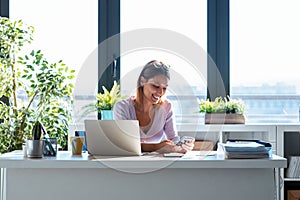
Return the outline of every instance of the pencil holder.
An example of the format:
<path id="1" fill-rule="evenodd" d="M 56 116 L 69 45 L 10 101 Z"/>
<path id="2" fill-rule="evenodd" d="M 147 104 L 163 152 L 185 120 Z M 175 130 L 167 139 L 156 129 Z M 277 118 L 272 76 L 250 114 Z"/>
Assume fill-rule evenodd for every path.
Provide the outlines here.
<path id="1" fill-rule="evenodd" d="M 45 142 L 43 151 L 43 155 L 46 156 L 56 156 L 57 154 L 57 138 L 45 138 L 44 140 Z"/>

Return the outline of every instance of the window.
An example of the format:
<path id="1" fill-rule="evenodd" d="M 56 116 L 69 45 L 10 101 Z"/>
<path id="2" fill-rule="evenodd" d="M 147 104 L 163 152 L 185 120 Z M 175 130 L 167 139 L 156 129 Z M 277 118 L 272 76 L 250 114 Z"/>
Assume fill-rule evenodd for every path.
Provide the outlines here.
<path id="1" fill-rule="evenodd" d="M 95 77 L 91 77 L 83 79 L 77 78 L 75 86 L 75 90 L 74 121 L 78 118 L 80 113 L 81 107 L 94 100 L 93 96 L 97 90 L 97 57 L 93 55 L 98 44 L 98 0 L 91 0 L 87 1 L 77 0 L 42 0 L 44 1 L 28 0 L 24 1 L 20 0 L 9 0 L 10 5 L 9 6 L 10 10 L 9 14 L 11 19 L 21 19 L 26 23 L 35 27 L 34 42 L 29 46 L 29 50 L 34 49 L 40 49 L 50 61 L 57 61 L 61 59 L 71 68 L 75 69 L 77 73 L 77 77 L 79 73 L 84 74 L 84 70 L 95 71 Z M 94 79 L 96 81 L 86 81 Z"/>
<path id="2" fill-rule="evenodd" d="M 231 96 L 241 98 L 246 102 L 248 108 L 247 113 L 247 122 L 299 122 L 300 88 L 300 81 L 298 71 L 300 63 L 298 52 L 300 44 L 299 36 L 300 34 L 300 28 L 297 26 L 300 15 L 299 11 L 300 3 L 298 0 L 266 0 L 262 1 L 254 0 L 230 0 L 230 76 Z"/>
<path id="3" fill-rule="evenodd" d="M 241 98 L 247 103 L 247 122 L 299 122 L 300 91 L 298 74 L 296 72 L 300 62 L 297 58 L 297 48 L 300 44 L 298 37 L 300 33 L 296 20 L 300 18 L 298 10 L 300 4 L 299 0 L 279 0 L 249 1 L 230 0 L 230 46 L 230 50 L 216 45 L 216 49 L 230 51 L 230 79 L 228 78 L 231 98 Z M 161 39 L 156 46 L 142 45 L 129 49 L 124 46 L 124 37 L 135 34 L 139 31 L 146 30 L 172 32 L 173 36 L 193 43 L 202 48 L 203 52 L 207 52 L 207 19 L 207 4 L 214 1 L 200 0 L 191 0 L 187 3 L 179 0 L 150 1 L 128 0 L 120 0 L 121 51 L 120 74 L 122 94 L 131 96 L 135 91 L 136 80 L 142 66 L 151 59 L 158 59 L 171 65 L 172 72 L 168 96 L 174 103 L 178 123 L 199 123 L 198 103 L 197 98 L 206 98 L 207 91 L 207 81 L 204 73 L 197 71 L 197 67 L 185 53 L 186 49 L 179 50 L 161 46 Z M 30 48 L 40 49 L 51 59 L 62 59 L 70 66 L 81 70 L 83 66 L 90 66 L 89 70 L 95 70 L 95 81 L 90 86 L 87 81 L 76 85 L 77 92 L 74 97 L 80 105 L 84 105 L 92 99 L 97 90 L 97 56 L 91 56 L 98 45 L 98 0 L 83 1 L 77 0 L 55 0 L 39 2 L 34 0 L 10 0 L 10 17 L 14 19 L 21 19 L 36 28 L 35 39 Z M 135 40 L 149 41 L 149 37 L 139 38 L 140 34 Z M 219 28 L 224 23 L 217 23 L 215 27 Z M 226 72 L 221 71 L 221 75 L 227 77 Z M 229 2 L 225 1 L 224 6 L 228 6 Z M 215 4 L 223 1 L 215 1 Z M 215 11 L 219 15 L 223 15 Z"/>
<path id="4" fill-rule="evenodd" d="M 171 65 L 171 79 L 169 83 L 167 96 L 173 102 L 177 119 L 177 123 L 198 123 L 199 118 L 197 98 L 206 98 L 206 61 L 207 19 L 207 4 L 206 0 L 191 0 L 187 2 L 178 0 L 154 0 L 150 1 L 130 0 L 121 0 L 121 73 L 122 94 L 127 95 L 135 95 L 135 90 L 136 82 L 142 66 L 152 60 L 159 60 Z M 179 44 L 171 44 L 167 42 L 170 37 Z M 189 55 L 198 54 L 196 59 L 189 57 Z M 195 45 L 197 50 L 194 52 L 190 46 Z M 186 43 L 192 44 L 185 48 Z M 199 70 L 199 68 L 205 68 L 205 70 Z"/>

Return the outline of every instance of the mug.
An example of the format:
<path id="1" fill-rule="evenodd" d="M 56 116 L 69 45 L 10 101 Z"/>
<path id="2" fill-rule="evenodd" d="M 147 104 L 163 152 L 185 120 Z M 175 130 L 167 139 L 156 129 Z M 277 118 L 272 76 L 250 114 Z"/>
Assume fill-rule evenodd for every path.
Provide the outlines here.
<path id="1" fill-rule="evenodd" d="M 72 149 L 72 155 L 81 155 L 82 153 L 84 142 L 84 136 L 71 136 L 70 139 L 70 141 Z"/>

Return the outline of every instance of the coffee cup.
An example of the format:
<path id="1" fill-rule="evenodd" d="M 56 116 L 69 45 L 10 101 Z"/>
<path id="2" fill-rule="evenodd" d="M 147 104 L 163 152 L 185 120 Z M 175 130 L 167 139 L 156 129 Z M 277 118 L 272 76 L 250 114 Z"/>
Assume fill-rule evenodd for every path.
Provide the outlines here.
<path id="1" fill-rule="evenodd" d="M 82 153 L 84 142 L 84 136 L 71 136 L 70 139 L 70 141 L 72 149 L 72 155 L 82 155 Z"/>

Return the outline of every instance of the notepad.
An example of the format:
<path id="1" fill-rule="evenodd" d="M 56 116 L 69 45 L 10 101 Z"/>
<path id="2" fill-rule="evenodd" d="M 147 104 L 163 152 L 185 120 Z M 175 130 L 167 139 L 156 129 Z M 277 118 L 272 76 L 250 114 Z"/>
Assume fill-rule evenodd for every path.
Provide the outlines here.
<path id="1" fill-rule="evenodd" d="M 166 153 L 162 155 L 164 155 L 164 157 L 181 157 L 185 154 L 181 153 Z"/>
<path id="2" fill-rule="evenodd" d="M 237 152 L 235 151 L 250 152 L 257 152 L 266 151 L 265 146 L 256 142 L 237 141 L 236 141 L 234 142 L 227 142 L 224 146 L 227 152 L 233 152 L 231 151 Z"/>

